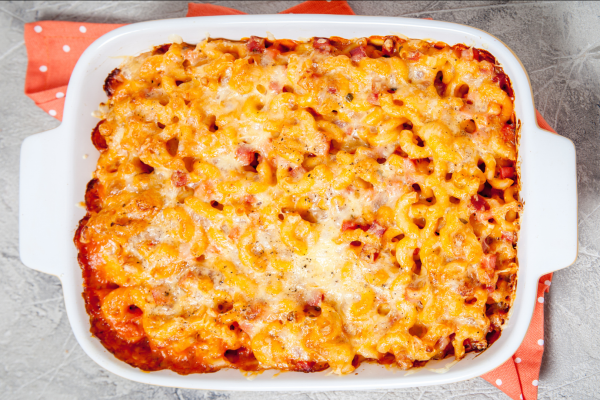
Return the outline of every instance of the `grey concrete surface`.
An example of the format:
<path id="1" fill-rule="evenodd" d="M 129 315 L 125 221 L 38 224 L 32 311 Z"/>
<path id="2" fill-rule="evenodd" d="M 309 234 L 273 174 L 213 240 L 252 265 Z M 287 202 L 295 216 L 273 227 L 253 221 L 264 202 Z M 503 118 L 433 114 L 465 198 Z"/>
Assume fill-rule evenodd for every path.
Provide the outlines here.
<path id="1" fill-rule="evenodd" d="M 187 2 L 18 2 L 0 2 L 0 399 L 262 399 L 414 399 L 509 399 L 503 393 L 480 378 L 450 385 L 390 391 L 313 393 L 246 393 L 195 391 L 147 386 L 125 380 L 103 370 L 82 351 L 74 338 L 65 312 L 60 282 L 56 278 L 30 270 L 20 262 L 18 254 L 18 206 L 19 154 L 21 143 L 27 136 L 56 127 L 60 123 L 35 106 L 23 93 L 27 57 L 23 39 L 23 23 L 41 20 L 59 20 L 124 23 L 186 16 Z M 557 131 L 575 142 L 578 154 L 579 228 L 580 252 L 575 265 L 557 272 L 545 304 L 545 351 L 539 387 L 539 399 L 600 399 L 600 307 L 596 304 L 600 293 L 600 132 L 598 127 L 600 106 L 600 3 L 570 2 L 454 2 L 450 1 L 386 2 L 350 2 L 357 14 L 430 18 L 475 26 L 496 35 L 517 53 L 529 73 L 538 109 Z M 251 14 L 279 12 L 298 2 L 254 1 L 217 2 Z"/>

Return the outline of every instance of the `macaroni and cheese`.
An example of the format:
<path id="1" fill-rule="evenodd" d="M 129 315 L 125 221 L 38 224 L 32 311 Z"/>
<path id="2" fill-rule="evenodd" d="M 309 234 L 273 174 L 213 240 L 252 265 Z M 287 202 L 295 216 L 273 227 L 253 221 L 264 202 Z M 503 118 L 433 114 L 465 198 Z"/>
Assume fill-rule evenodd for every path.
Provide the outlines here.
<path id="1" fill-rule="evenodd" d="M 96 113 L 102 118 L 92 133 L 92 140 L 101 155 L 85 196 L 88 214 L 81 221 L 75 237 L 84 279 L 84 295 L 93 333 L 114 356 L 144 370 L 170 369 L 182 374 L 237 368 L 244 371 L 278 370 L 312 372 L 330 368 L 336 374 L 349 374 L 363 362 L 375 362 L 407 369 L 452 355 L 461 360 L 467 352 L 484 350 L 499 337 L 514 298 L 518 270 L 516 248 L 522 204 L 519 200 L 515 119 L 511 83 L 490 53 L 470 47 L 387 36 L 347 40 L 337 37 L 299 41 L 253 37 L 239 41 L 208 39 L 196 45 L 174 42 L 129 59 L 109 75 L 104 87 L 109 99 Z"/>

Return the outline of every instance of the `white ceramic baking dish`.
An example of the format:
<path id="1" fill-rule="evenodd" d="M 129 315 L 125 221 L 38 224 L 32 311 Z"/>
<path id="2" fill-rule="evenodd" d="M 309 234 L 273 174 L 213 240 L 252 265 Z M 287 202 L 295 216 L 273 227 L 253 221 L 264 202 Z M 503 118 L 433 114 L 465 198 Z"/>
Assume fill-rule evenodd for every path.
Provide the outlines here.
<path id="1" fill-rule="evenodd" d="M 540 276 L 573 264 L 577 253 L 577 210 L 575 149 L 570 140 L 541 129 L 537 126 L 531 88 L 524 68 L 513 52 L 498 39 L 480 30 L 452 23 L 415 19 L 380 17 L 316 15 L 255 15 L 188 18 L 138 23 L 117 29 L 100 38 L 85 51 L 73 72 L 68 88 L 62 124 L 56 129 L 29 137 L 23 143 L 21 152 L 20 209 L 20 255 L 24 264 L 33 269 L 58 276 L 62 282 L 67 313 L 77 340 L 87 354 L 104 368 L 120 376 L 139 382 L 173 387 L 220 390 L 349 390 L 395 388 L 450 383 L 479 376 L 497 367 L 514 354 L 522 342 L 531 320 Z M 521 122 L 520 158 L 522 186 L 521 195 L 525 203 L 518 249 L 520 268 L 516 298 L 510 319 L 500 339 L 478 357 L 470 356 L 443 372 L 439 371 L 449 360 L 436 361 L 413 373 L 390 370 L 378 365 L 362 365 L 356 374 L 341 377 L 318 373 L 285 373 L 273 378 L 274 372 L 267 372 L 250 380 L 234 369 L 211 374 L 178 375 L 170 371 L 146 373 L 116 359 L 90 333 L 89 319 L 84 307 L 81 272 L 76 260 L 77 254 L 72 241 L 75 229 L 85 211 L 76 205 L 83 200 L 86 185 L 95 167 L 98 153 L 91 143 L 90 132 L 98 121 L 90 115 L 106 97 L 101 87 L 108 73 L 121 63 L 121 56 L 136 55 L 156 45 L 171 42 L 169 35 L 177 34 L 190 43 L 196 43 L 208 36 L 236 39 L 253 35 L 267 36 L 267 31 L 279 38 L 299 38 L 339 36 L 348 38 L 401 33 L 412 38 L 432 39 L 450 44 L 462 43 L 489 50 L 496 58 L 513 82 L 516 115 Z"/>

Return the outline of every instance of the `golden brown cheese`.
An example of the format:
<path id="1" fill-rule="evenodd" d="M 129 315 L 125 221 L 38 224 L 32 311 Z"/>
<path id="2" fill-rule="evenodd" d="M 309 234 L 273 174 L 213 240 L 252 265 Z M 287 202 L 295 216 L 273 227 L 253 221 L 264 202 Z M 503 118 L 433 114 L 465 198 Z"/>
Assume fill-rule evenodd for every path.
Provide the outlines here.
<path id="1" fill-rule="evenodd" d="M 171 369 L 180 373 L 209 372 L 221 369 L 318 371 L 329 367 L 337 374 L 349 374 L 363 361 L 391 364 L 406 369 L 454 354 L 460 360 L 468 351 L 483 350 L 498 338 L 514 296 L 517 272 L 516 247 L 521 207 L 517 191 L 515 124 L 511 83 L 489 53 L 477 49 L 388 36 L 356 39 L 315 38 L 307 42 L 253 38 L 244 41 L 208 40 L 195 45 L 172 43 L 131 59 L 109 75 L 104 87 L 110 100 L 101 107 L 102 118 L 91 137 L 101 156 L 85 197 L 89 213 L 81 222 L 75 238 L 85 279 L 84 294 L 94 333 L 119 359 L 146 370 Z"/>

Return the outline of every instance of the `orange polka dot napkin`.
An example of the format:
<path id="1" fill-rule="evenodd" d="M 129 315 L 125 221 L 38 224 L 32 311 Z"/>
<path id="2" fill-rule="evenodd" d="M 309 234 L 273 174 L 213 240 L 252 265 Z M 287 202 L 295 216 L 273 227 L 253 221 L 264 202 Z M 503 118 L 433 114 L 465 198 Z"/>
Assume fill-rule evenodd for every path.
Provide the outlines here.
<path id="1" fill-rule="evenodd" d="M 52 21 L 42 21 L 26 24 L 24 36 L 28 55 L 28 64 L 25 85 L 25 94 L 33 100 L 36 104 L 50 115 L 62 121 L 62 119 L 66 89 L 72 72 L 79 58 L 86 48 L 101 36 L 123 25 L 119 24 L 100 24 Z"/>
<path id="2" fill-rule="evenodd" d="M 26 24 L 24 36 L 28 55 L 28 64 L 26 76 L 25 93 L 43 110 L 58 120 L 62 120 L 65 96 L 69 78 L 80 56 L 87 47 L 98 38 L 106 33 L 123 25 L 119 24 L 104 24 L 52 21 L 41 21 Z M 543 353 L 543 311 L 544 293 L 548 291 L 551 283 L 552 273 L 541 277 L 538 286 L 537 301 L 532 321 L 523 343 L 514 355 L 498 368 L 482 376 L 486 380 L 497 387 L 515 400 L 531 400 L 537 398 L 538 377 Z M 282 14 L 325 14 L 354 15 L 353 11 L 345 1 L 307 1 L 282 12 Z M 238 10 L 213 4 L 199 4 L 189 3 L 187 17 L 223 15 L 235 15 L 246 14 Z M 556 133 L 538 112 L 537 119 L 540 127 Z"/>

